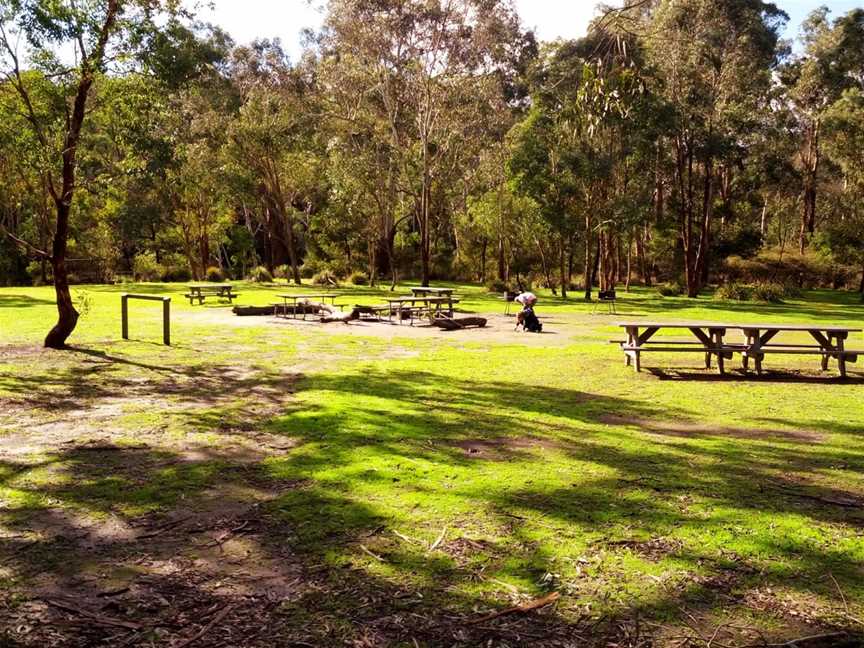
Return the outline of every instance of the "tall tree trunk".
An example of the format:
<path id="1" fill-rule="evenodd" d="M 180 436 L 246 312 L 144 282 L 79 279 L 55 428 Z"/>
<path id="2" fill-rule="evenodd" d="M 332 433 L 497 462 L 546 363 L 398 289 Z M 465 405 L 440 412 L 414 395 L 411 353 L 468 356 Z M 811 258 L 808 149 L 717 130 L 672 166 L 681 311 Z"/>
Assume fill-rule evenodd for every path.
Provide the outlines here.
<path id="1" fill-rule="evenodd" d="M 804 165 L 805 169 L 803 197 L 803 210 L 799 241 L 799 251 L 803 256 L 808 240 L 808 234 L 812 235 L 815 231 L 817 207 L 818 177 L 821 159 L 820 142 L 821 122 L 817 120 L 807 128 L 807 146 L 804 158 Z"/>
<path id="2" fill-rule="evenodd" d="M 559 263 L 561 287 L 561 292 L 562 298 L 566 299 L 569 286 L 568 287 L 567 266 L 567 253 L 564 236 L 563 235 L 559 237 Z"/>
<path id="3" fill-rule="evenodd" d="M 862 299 L 864 299 L 864 266 L 862 266 L 862 276 L 859 288 L 859 291 L 862 295 Z"/>
<path id="4" fill-rule="evenodd" d="M 299 260 L 296 247 L 296 241 L 294 227 L 294 219 L 288 214 L 288 210 L 294 207 L 283 207 L 283 221 L 285 225 L 286 241 L 292 273 L 294 283 L 298 286 L 302 286 L 302 281 L 299 269 Z"/>
<path id="5" fill-rule="evenodd" d="M 498 279 L 503 282 L 508 281 L 505 253 L 505 244 L 503 232 L 499 232 L 497 252 L 498 274 Z"/>
<path id="6" fill-rule="evenodd" d="M 591 301 L 591 294 L 593 287 L 596 283 L 600 263 L 601 249 L 600 239 L 598 236 L 593 265 L 588 283 L 588 292 L 586 298 L 587 300 Z"/>

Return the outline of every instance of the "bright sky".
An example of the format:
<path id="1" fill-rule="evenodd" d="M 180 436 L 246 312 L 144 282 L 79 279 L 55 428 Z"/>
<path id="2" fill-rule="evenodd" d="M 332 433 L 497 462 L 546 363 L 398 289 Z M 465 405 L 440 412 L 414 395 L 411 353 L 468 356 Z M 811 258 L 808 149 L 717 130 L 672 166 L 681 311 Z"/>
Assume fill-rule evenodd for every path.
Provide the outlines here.
<path id="1" fill-rule="evenodd" d="M 214 9 L 200 11 L 201 18 L 222 26 L 240 43 L 246 43 L 258 37 L 279 37 L 287 51 L 295 58 L 301 49 L 300 36 L 301 30 L 308 27 L 317 28 L 321 22 L 323 0 L 312 0 L 311 7 L 308 0 L 212 0 Z M 529 28 L 535 28 L 539 37 L 544 40 L 550 40 L 560 37 L 578 37 L 584 34 L 587 25 L 594 14 L 595 3 L 591 0 L 515 0 L 525 26 Z M 774 0 L 778 5 L 790 15 L 789 37 L 796 35 L 801 22 L 809 12 L 823 5 L 827 5 L 835 16 L 864 5 L 864 0 Z"/>

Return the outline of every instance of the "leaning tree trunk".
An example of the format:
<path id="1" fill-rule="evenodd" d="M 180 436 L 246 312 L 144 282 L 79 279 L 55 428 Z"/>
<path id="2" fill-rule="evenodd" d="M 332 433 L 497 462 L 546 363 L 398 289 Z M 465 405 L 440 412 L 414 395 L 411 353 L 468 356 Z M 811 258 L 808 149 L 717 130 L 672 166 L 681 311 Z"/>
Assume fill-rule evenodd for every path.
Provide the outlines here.
<path id="1" fill-rule="evenodd" d="M 57 230 L 54 239 L 52 253 L 52 265 L 58 312 L 58 321 L 45 338 L 44 344 L 46 348 L 61 349 L 66 347 L 66 342 L 76 327 L 79 316 L 72 299 L 68 282 L 68 274 L 66 264 L 68 225 L 70 206 L 62 201 L 58 205 Z"/>
<path id="2" fill-rule="evenodd" d="M 71 114 L 68 118 L 68 126 L 62 156 L 62 192 L 52 194 L 57 210 L 57 220 L 52 248 L 52 262 L 58 313 L 58 321 L 43 341 L 46 348 L 65 349 L 66 342 L 76 327 L 79 316 L 70 294 L 66 261 L 69 220 L 75 186 L 77 162 L 77 151 L 86 114 L 86 107 L 89 93 L 94 81 L 94 69 L 102 65 L 109 36 L 114 27 L 119 9 L 118 0 L 108 0 L 107 10 L 97 43 L 90 57 L 83 60 L 81 77 L 78 84 Z"/>

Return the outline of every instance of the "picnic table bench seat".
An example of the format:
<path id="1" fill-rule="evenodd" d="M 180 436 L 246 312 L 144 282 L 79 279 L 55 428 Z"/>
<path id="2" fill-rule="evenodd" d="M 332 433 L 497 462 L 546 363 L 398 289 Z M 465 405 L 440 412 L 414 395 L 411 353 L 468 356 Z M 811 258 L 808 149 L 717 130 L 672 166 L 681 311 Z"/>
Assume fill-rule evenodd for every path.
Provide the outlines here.
<path id="1" fill-rule="evenodd" d="M 733 358 L 736 353 L 741 354 L 744 371 L 748 371 L 750 359 L 754 361 L 757 373 L 762 374 L 762 363 L 767 355 L 811 355 L 820 357 L 823 371 L 827 370 L 830 359 L 836 360 L 842 377 L 846 377 L 846 363 L 855 363 L 864 351 L 845 349 L 845 342 L 851 333 L 862 329 L 815 324 L 809 325 L 734 324 L 710 323 L 666 323 L 629 322 L 619 324 L 628 334 L 628 340 L 610 340 L 619 345 L 624 353 L 627 366 L 634 363 L 637 373 L 641 368 L 641 354 L 646 353 L 704 353 L 706 368 L 710 368 L 713 358 L 717 358 L 720 374 L 724 373 L 724 361 Z M 774 341 L 777 335 L 785 332 L 808 333 L 816 344 L 789 343 Z M 695 336 L 696 340 L 680 340 L 667 337 L 652 338 L 661 329 L 688 330 Z M 745 341 L 726 342 L 725 337 L 729 330 L 738 330 L 744 334 Z"/>

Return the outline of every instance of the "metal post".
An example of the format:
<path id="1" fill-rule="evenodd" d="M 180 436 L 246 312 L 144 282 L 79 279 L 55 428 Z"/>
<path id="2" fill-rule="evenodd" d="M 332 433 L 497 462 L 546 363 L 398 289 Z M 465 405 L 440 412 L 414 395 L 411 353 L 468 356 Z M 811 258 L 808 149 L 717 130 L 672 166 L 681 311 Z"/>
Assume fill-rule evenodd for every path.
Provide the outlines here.
<path id="1" fill-rule="evenodd" d="M 125 341 L 129 339 L 128 326 L 128 295 L 124 293 L 121 296 L 121 300 L 122 304 L 121 308 L 122 330 L 122 337 Z"/>
<path id="2" fill-rule="evenodd" d="M 163 301 L 163 341 L 166 346 L 171 346 L 170 335 L 170 307 L 171 299 L 166 297 Z"/>

